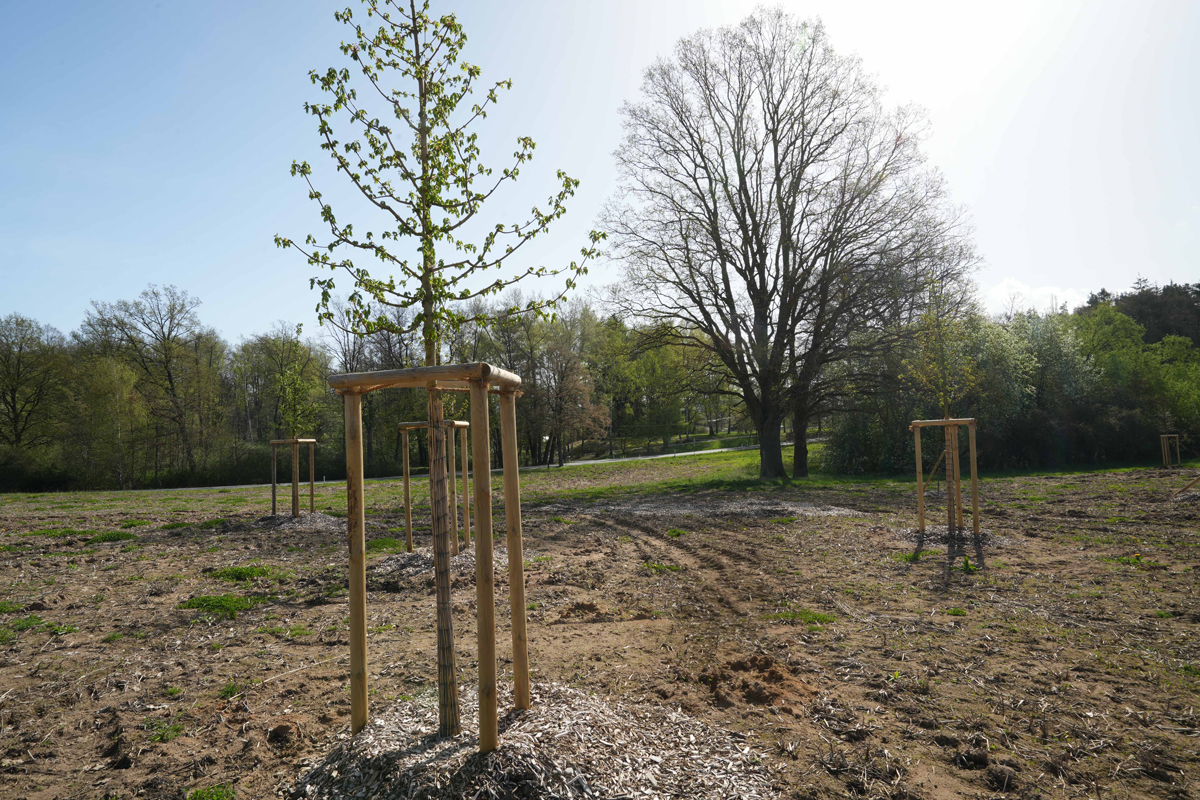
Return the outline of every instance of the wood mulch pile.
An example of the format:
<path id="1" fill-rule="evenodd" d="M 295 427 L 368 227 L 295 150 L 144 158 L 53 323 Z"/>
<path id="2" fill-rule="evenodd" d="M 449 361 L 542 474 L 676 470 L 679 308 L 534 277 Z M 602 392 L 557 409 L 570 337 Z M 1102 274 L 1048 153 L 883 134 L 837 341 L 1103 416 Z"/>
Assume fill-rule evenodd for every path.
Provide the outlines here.
<path id="1" fill-rule="evenodd" d="M 779 796 L 772 774 L 740 734 L 718 729 L 666 707 L 624 705 L 555 683 L 534 685 L 534 706 L 525 712 L 512 712 L 501 720 L 501 747 L 487 755 L 479 755 L 475 735 L 438 739 L 436 699 L 430 697 L 404 702 L 376 716 L 360 734 L 341 743 L 297 779 L 289 797 L 296 799 L 411 798 L 415 800 L 584 799 L 590 798 L 663 800 L 674 798 L 765 800 Z M 477 695 L 471 690 L 461 695 L 464 731 L 476 730 Z M 501 692 L 501 707 L 511 706 L 511 693 Z"/>

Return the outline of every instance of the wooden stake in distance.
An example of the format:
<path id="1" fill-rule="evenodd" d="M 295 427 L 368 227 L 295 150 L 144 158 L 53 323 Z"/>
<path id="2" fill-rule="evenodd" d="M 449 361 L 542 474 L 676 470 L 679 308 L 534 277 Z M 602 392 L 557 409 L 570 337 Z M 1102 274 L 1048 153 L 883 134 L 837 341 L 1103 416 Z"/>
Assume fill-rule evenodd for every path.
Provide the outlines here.
<path id="1" fill-rule="evenodd" d="M 916 461 L 917 497 L 918 518 L 919 524 L 918 530 L 920 535 L 923 536 L 925 529 L 925 503 L 923 481 L 923 468 L 921 444 L 921 427 L 913 428 L 914 434 L 915 453 Z"/>
<path id="2" fill-rule="evenodd" d="M 403 467 L 403 480 L 406 534 L 406 548 L 409 553 L 413 552 L 413 544 L 412 521 L 410 489 L 410 456 L 409 433 L 406 428 L 402 433 Z"/>
<path id="3" fill-rule="evenodd" d="M 352 733 L 357 733 L 366 725 L 368 717 L 366 643 L 365 515 L 363 476 L 363 450 L 361 412 L 361 394 L 348 392 L 344 396 L 347 469 L 347 520 L 349 555 L 350 676 L 351 712 Z"/>
<path id="4" fill-rule="evenodd" d="M 969 463 L 971 483 L 973 528 L 973 538 L 976 550 L 977 562 L 981 568 L 985 568 L 980 530 L 979 491 L 976 457 L 976 427 L 973 420 L 968 426 L 969 446 Z"/>
<path id="5" fill-rule="evenodd" d="M 526 627 L 526 610 L 523 565 L 523 550 L 515 408 L 515 392 L 507 391 L 499 394 L 507 546 L 513 654 L 514 692 L 515 706 L 520 709 L 530 709 L 531 698 Z"/>
<path id="6" fill-rule="evenodd" d="M 460 430 L 462 483 L 464 514 L 463 523 L 463 530 L 464 544 L 471 545 L 470 502 L 468 448 L 468 437 L 467 428 L 463 426 Z"/>
<path id="7" fill-rule="evenodd" d="M 470 380 L 472 451 L 474 472 L 476 578 L 479 693 L 479 751 L 486 754 L 498 746 L 498 723 L 496 683 L 495 615 L 491 485 L 490 480 L 490 444 L 488 394 L 488 385 L 481 380 Z"/>
<path id="8" fill-rule="evenodd" d="M 299 503 L 299 478 L 300 474 L 299 461 L 299 441 L 294 439 L 291 443 L 292 475 L 291 512 L 293 518 L 298 518 L 300 514 Z"/>
<path id="9" fill-rule="evenodd" d="M 447 426 L 444 431 L 444 436 L 447 450 L 446 469 L 446 475 L 449 486 L 450 500 L 449 500 L 452 552 L 455 556 L 459 554 L 459 536 L 457 512 L 458 504 L 454 439 L 455 439 L 453 426 Z"/>
<path id="10" fill-rule="evenodd" d="M 310 490 L 310 515 L 315 513 L 315 442 L 309 442 Z"/>

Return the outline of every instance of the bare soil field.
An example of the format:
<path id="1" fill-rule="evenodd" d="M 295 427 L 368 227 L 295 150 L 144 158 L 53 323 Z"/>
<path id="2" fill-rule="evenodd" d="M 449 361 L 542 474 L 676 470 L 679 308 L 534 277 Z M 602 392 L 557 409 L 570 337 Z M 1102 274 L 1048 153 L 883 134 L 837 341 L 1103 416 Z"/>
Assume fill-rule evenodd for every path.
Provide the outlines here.
<path id="1" fill-rule="evenodd" d="M 915 559 L 915 496 L 912 482 L 820 478 L 783 487 L 754 482 L 752 454 L 730 453 L 522 474 L 530 651 L 536 685 L 563 684 L 625 705 L 668 707 L 741 736 L 771 770 L 780 798 L 1200 797 L 1200 493 L 1171 498 L 1195 471 L 1159 469 L 988 478 L 982 481 L 985 569 L 949 548 L 934 528 Z M 319 486 L 316 516 L 271 519 L 268 488 L 0 496 L 0 798 L 289 797 L 299 777 L 349 734 L 345 488 Z M 403 511 L 397 482 L 368 483 L 368 621 L 372 712 L 434 697 L 435 630 L 427 493 L 417 480 L 417 554 L 403 554 Z M 476 682 L 474 561 L 469 551 L 454 560 L 455 631 L 462 686 Z M 496 479 L 497 617 L 503 682 L 509 622 L 501 487 Z"/>

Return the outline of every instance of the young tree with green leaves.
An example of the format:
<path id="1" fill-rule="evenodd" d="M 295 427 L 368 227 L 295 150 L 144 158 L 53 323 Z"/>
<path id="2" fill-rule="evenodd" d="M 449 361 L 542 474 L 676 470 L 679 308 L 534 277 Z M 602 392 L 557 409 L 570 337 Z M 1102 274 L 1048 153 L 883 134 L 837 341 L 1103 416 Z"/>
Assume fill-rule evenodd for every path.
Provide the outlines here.
<path id="1" fill-rule="evenodd" d="M 426 366 L 439 364 L 446 334 L 467 322 L 486 323 L 491 319 L 470 312 L 469 300 L 495 295 L 525 278 L 567 274 L 563 291 L 510 312 L 548 313 L 584 272 L 603 234 L 593 231 L 579 261 L 562 268 L 527 266 L 488 280 L 488 271 L 499 270 L 562 215 L 579 182 L 559 170 L 558 185 L 543 208 L 534 207 L 528 219 L 485 226 L 479 212 L 504 184 L 515 181 L 536 147 L 532 138 L 520 137 L 510 163 L 497 174 L 482 163 L 476 124 L 482 122 L 512 81 L 501 80 L 482 90 L 482 100 L 473 100 L 482 70 L 460 59 L 467 38 L 455 15 L 431 16 L 428 2 L 363 0 L 372 30 L 356 21 L 351 8 L 335 13 L 335 19 L 351 28 L 354 35 L 340 49 L 352 65 L 309 74 L 325 96 L 325 102 L 306 103 L 305 110 L 316 118 L 322 148 L 365 202 L 373 222 L 358 226 L 342 221 L 315 183 L 313 169 L 305 161 L 293 162 L 291 174 L 303 178 L 329 232 L 323 239 L 309 234 L 302 244 L 277 234 L 277 247 L 298 249 L 321 274 L 309 282 L 322 293 L 317 309 L 320 320 L 361 336 L 385 329 L 400 333 L 422 330 Z M 448 562 L 435 565 L 437 580 L 440 732 L 445 736 L 459 733 L 450 612 Z M 428 395 L 435 553 L 442 554 L 449 537 L 446 489 L 442 399 L 431 385 Z M 342 315 L 331 309 L 337 280 L 344 275 L 353 285 Z M 398 328 L 394 308 L 414 310 L 406 328 Z M 467 239 L 469 229 L 486 230 L 479 242 Z M 335 124 L 352 133 L 344 140 L 335 131 Z"/>

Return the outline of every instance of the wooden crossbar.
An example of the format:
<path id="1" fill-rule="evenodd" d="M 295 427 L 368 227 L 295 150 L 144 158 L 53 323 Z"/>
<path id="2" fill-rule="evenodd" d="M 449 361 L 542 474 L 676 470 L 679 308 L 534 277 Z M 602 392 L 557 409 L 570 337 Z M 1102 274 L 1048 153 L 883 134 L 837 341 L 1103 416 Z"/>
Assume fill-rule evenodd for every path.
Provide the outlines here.
<path id="1" fill-rule="evenodd" d="M 469 382 L 479 381 L 500 389 L 516 390 L 522 384 L 521 377 L 482 361 L 469 364 L 447 365 L 331 375 L 328 379 L 329 386 L 341 393 L 365 393 L 387 388 L 427 388 L 451 390 L 470 389 Z"/>

